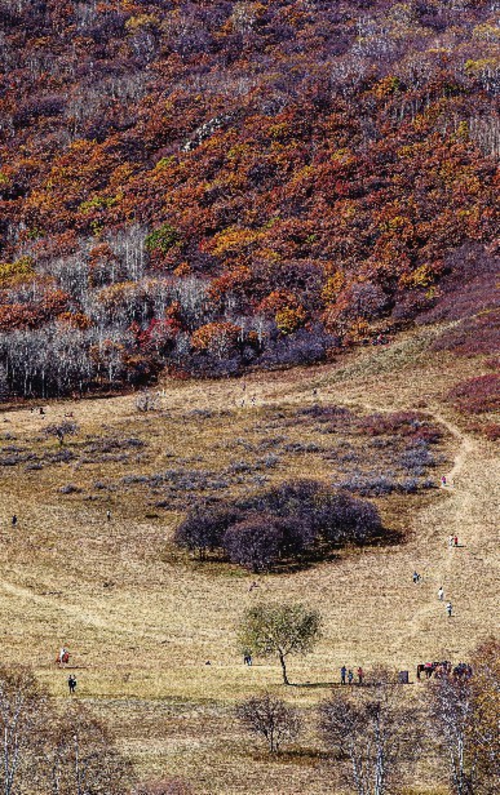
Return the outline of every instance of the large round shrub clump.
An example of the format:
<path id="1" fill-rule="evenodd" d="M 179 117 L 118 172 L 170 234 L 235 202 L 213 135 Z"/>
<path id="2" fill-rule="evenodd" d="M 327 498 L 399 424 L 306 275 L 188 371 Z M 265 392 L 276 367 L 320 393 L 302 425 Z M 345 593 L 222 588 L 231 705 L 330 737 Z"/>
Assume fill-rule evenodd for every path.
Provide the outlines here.
<path id="1" fill-rule="evenodd" d="M 310 480 L 288 481 L 247 499 L 213 506 L 201 504 L 194 507 L 175 532 L 175 543 L 197 553 L 202 558 L 211 553 L 256 572 L 273 570 L 280 563 L 284 565 L 329 553 L 333 548 L 350 544 L 360 545 L 370 543 L 382 533 L 382 525 L 377 508 L 371 503 L 334 490 L 321 483 Z"/>

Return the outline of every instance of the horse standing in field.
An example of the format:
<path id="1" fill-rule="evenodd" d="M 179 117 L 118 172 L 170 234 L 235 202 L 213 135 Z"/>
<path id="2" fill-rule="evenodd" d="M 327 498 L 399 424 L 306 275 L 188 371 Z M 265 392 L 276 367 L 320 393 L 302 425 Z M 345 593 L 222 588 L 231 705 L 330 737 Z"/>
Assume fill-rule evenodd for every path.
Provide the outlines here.
<path id="1" fill-rule="evenodd" d="M 429 680 L 433 675 L 438 678 L 449 674 L 451 670 L 451 663 L 448 661 L 435 661 L 433 662 L 426 662 L 426 663 L 417 665 L 417 679 L 421 680 L 421 674 L 424 673 Z"/>
<path id="2" fill-rule="evenodd" d="M 67 665 L 69 662 L 70 656 L 69 652 L 65 650 L 65 651 L 56 658 L 56 664 L 60 666 L 63 665 Z"/>

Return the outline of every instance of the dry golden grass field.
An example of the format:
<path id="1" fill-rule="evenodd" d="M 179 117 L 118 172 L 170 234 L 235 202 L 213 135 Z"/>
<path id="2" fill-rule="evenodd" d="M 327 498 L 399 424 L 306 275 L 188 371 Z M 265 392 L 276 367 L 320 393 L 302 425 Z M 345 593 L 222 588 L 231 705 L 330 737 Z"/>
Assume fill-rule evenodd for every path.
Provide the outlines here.
<path id="1" fill-rule="evenodd" d="M 382 662 L 397 670 L 408 669 L 414 682 L 416 664 L 429 658 L 466 659 L 476 645 L 496 631 L 498 620 L 498 465 L 493 444 L 472 430 L 443 398 L 456 381 L 487 371 L 484 361 L 431 352 L 429 343 L 438 330 L 420 329 L 383 348 L 364 348 L 335 363 L 313 368 L 251 375 L 244 381 L 162 382 L 157 412 L 139 413 L 134 395 L 45 405 L 45 416 L 24 407 L 0 413 L 1 456 L 16 455 L 18 463 L 0 467 L 0 626 L 3 663 L 29 663 L 55 696 L 66 700 L 66 673 L 53 664 L 61 643 L 69 647 L 78 681 L 78 695 L 110 723 L 123 750 L 132 757 L 142 775 L 170 774 L 187 778 L 197 793 L 333 793 L 332 774 L 314 732 L 314 708 L 339 678 L 340 665 L 371 667 Z M 323 444 L 315 425 L 296 424 L 297 411 L 313 404 L 345 406 L 357 415 L 415 409 L 444 431 L 437 453 L 439 464 L 427 473 L 438 484 L 446 472 L 449 486 L 375 500 L 388 527 L 405 533 L 403 544 L 341 552 L 337 558 L 290 573 L 256 576 L 233 566 L 193 561 L 171 544 L 171 534 L 183 515 L 182 500 L 196 497 L 196 475 L 192 493 L 180 473 L 208 471 L 212 489 L 222 489 L 217 478 L 226 477 L 227 494 L 240 494 L 294 476 L 327 479 L 342 472 L 339 450 L 347 445 L 352 455 L 362 459 L 367 439 L 337 438 L 328 460 L 313 447 Z M 323 636 L 312 655 L 290 659 L 290 679 L 300 686 L 283 689 L 275 660 L 256 661 L 253 667 L 244 666 L 236 642 L 235 626 L 247 606 L 264 599 L 302 601 L 320 610 L 324 620 Z M 233 717 L 233 706 L 242 698 L 268 689 L 303 707 L 310 718 L 310 730 L 297 751 L 272 761 L 241 733 Z M 410 774 L 408 793 L 447 793 L 426 761 Z M 71 414 L 79 430 L 62 445 L 43 435 L 43 427 Z M 450 620 L 436 594 L 441 583 L 455 608 Z M 404 691 L 408 699 L 418 699 L 426 684 L 412 684 Z M 248 467 L 235 476 L 230 464 L 242 460 Z M 448 536 L 457 532 L 461 546 L 449 549 Z M 412 583 L 414 568 L 424 576 L 420 586 Z M 175 474 L 156 481 L 148 476 L 167 471 Z M 263 464 L 275 444 L 281 452 Z M 10 526 L 13 513 L 20 519 L 15 529 Z M 68 460 L 57 460 L 65 449 Z"/>

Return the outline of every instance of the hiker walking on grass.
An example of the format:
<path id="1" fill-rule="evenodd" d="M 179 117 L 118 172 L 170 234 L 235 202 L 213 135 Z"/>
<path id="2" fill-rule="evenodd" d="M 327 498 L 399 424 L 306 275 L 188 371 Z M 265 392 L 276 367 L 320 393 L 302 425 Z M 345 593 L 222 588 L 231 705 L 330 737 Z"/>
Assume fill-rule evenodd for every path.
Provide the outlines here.
<path id="1" fill-rule="evenodd" d="M 453 535 L 450 535 L 449 538 L 449 547 L 452 547 L 454 543 L 454 539 Z"/>
<path id="2" fill-rule="evenodd" d="M 452 617 L 452 605 L 451 601 L 446 604 L 446 609 L 448 616 L 448 617 Z"/>
<path id="3" fill-rule="evenodd" d="M 111 520 L 111 511 L 108 509 L 106 512 L 106 517 L 108 522 L 112 521 Z"/>
<path id="4" fill-rule="evenodd" d="M 418 584 L 419 583 L 421 578 L 419 574 L 415 571 L 414 570 L 413 576 L 413 580 L 414 584 Z"/>
<path id="5" fill-rule="evenodd" d="M 444 591 L 443 586 L 440 586 L 437 593 L 439 601 L 443 601 L 444 597 Z"/>
<path id="6" fill-rule="evenodd" d="M 72 674 L 71 673 L 68 679 L 68 684 L 70 696 L 76 692 L 77 683 L 77 678 Z"/>
<path id="7" fill-rule="evenodd" d="M 458 536 L 456 534 L 454 537 L 454 546 L 457 547 L 459 542 L 458 540 Z"/>
<path id="8" fill-rule="evenodd" d="M 11 522 L 13 527 L 15 527 L 17 524 L 18 520 L 17 515 L 13 515 L 12 518 Z"/>
<path id="9" fill-rule="evenodd" d="M 351 685 L 352 685 L 354 677 L 352 670 L 349 670 L 348 673 L 348 684 Z"/>
<path id="10" fill-rule="evenodd" d="M 340 670 L 341 678 L 341 684 L 345 685 L 346 683 L 346 678 L 347 670 L 345 666 L 344 664 Z"/>
<path id="11" fill-rule="evenodd" d="M 357 670 L 358 682 L 358 684 L 361 686 L 363 684 L 364 672 L 361 666 L 359 666 Z"/>
<path id="12" fill-rule="evenodd" d="M 445 475 L 444 474 L 441 478 L 441 483 L 444 488 L 447 484 L 447 480 Z"/>

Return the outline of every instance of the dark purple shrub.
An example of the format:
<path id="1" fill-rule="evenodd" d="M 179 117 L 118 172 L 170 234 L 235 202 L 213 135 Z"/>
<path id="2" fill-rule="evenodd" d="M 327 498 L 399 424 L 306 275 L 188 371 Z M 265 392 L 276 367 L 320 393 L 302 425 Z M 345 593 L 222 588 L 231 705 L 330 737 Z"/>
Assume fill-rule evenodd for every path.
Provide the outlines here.
<path id="1" fill-rule="evenodd" d="M 316 498 L 322 488 L 322 484 L 311 480 L 301 479 L 284 482 L 266 492 L 253 498 L 246 503 L 241 502 L 242 506 L 252 505 L 261 510 L 266 510 L 278 516 L 283 517 L 295 516 L 299 514 L 309 513 L 313 506 Z"/>
<path id="2" fill-rule="evenodd" d="M 239 522 L 243 517 L 239 509 L 231 505 L 214 508 L 210 508 L 205 505 L 197 505 L 189 513 L 187 517 L 177 529 L 174 538 L 176 544 L 191 551 L 197 551 L 200 557 L 204 557 L 207 551 L 213 551 L 222 547 L 224 534 L 229 526 Z"/>
<path id="3" fill-rule="evenodd" d="M 449 350 L 458 355 L 468 357 L 492 353 L 500 348 L 500 311 L 491 310 L 474 317 L 465 319 L 458 325 L 444 332 L 432 345 L 432 350 Z"/>
<path id="4" fill-rule="evenodd" d="M 484 433 L 488 440 L 493 441 L 497 441 L 500 437 L 500 424 L 491 423 L 484 427 Z"/>
<path id="5" fill-rule="evenodd" d="M 282 544 L 282 556 L 289 558 L 297 558 L 302 556 L 309 549 L 313 547 L 317 539 L 316 524 L 314 520 L 314 516 L 311 511 L 307 512 L 302 513 L 298 513 L 294 516 L 291 515 L 282 520 L 283 537 Z"/>
<path id="6" fill-rule="evenodd" d="M 280 556 L 283 544 L 283 532 L 279 522 L 274 515 L 251 514 L 244 520 L 233 525 L 226 530 L 223 540 L 223 546 L 228 555 L 231 562 L 239 564 L 255 572 L 267 571 L 272 568 Z"/>
<path id="7" fill-rule="evenodd" d="M 367 543 L 380 534 L 382 527 L 380 518 L 377 508 L 369 502 L 354 498 L 346 494 L 330 494 L 325 497 L 322 507 L 323 513 L 321 530 L 326 540 L 336 545 L 348 543 L 363 544 Z"/>

